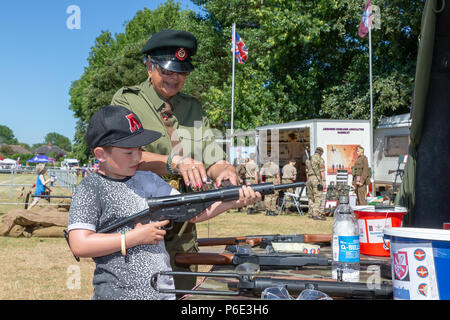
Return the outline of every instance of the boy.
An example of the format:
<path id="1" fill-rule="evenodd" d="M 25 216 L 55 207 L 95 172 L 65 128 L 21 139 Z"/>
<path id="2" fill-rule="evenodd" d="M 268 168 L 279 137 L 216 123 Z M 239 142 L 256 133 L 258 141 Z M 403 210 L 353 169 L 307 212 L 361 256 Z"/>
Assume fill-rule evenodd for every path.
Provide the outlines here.
<path id="1" fill-rule="evenodd" d="M 141 146 L 146 145 L 158 139 L 162 134 L 144 129 L 138 117 L 126 108 L 119 106 L 105 106 L 92 116 L 87 130 L 86 141 L 100 164 L 98 172 L 89 175 L 82 180 L 74 193 L 70 210 L 68 227 L 70 246 L 73 253 L 81 257 L 92 257 L 96 264 L 93 281 L 94 289 L 93 299 L 175 299 L 174 295 L 157 293 L 150 286 L 151 275 L 159 271 L 171 270 L 168 254 L 164 245 L 164 236 L 166 232 L 160 228 L 168 224 L 168 220 L 150 223 L 144 225 L 138 224 L 133 228 L 125 226 L 118 229 L 115 233 L 101 234 L 95 231 L 116 220 L 144 210 L 147 206 L 146 198 L 179 193 L 154 173 L 136 170 L 141 159 Z M 211 218 L 229 209 L 250 204 L 260 199 L 261 195 L 248 188 L 243 187 L 240 191 L 240 199 L 232 202 L 217 202 L 190 222 L 198 222 Z M 161 288 L 173 288 L 173 278 L 165 277 L 157 284 Z"/>

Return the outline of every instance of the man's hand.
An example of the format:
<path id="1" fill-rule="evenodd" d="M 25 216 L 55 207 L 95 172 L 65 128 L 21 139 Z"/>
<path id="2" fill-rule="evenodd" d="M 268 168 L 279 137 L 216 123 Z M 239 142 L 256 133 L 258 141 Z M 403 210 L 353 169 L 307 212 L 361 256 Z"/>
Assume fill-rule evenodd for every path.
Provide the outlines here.
<path id="1" fill-rule="evenodd" d="M 182 176 L 186 186 L 190 186 L 195 189 L 198 188 L 202 188 L 203 184 L 206 184 L 208 176 L 204 167 L 203 163 L 191 158 L 186 158 L 179 156 L 174 156 L 172 159 L 172 168 L 176 168 L 181 176 Z"/>
<path id="2" fill-rule="evenodd" d="M 208 176 L 215 182 L 217 187 L 224 186 L 228 184 L 234 185 L 238 185 L 239 179 L 235 167 L 223 160 L 217 162 L 209 167 L 208 171 L 205 170 L 203 163 L 191 158 L 186 158 L 179 156 L 174 156 L 172 159 L 172 167 L 177 169 L 180 174 L 183 178 L 186 186 L 190 186 L 195 189 L 200 188 L 208 182 Z"/>
<path id="3" fill-rule="evenodd" d="M 209 177 L 216 182 L 216 186 L 218 187 L 222 186 L 226 186 L 227 184 L 238 185 L 239 181 L 239 178 L 237 174 L 234 166 L 228 163 L 225 160 L 221 160 L 210 166 L 207 173 Z"/>

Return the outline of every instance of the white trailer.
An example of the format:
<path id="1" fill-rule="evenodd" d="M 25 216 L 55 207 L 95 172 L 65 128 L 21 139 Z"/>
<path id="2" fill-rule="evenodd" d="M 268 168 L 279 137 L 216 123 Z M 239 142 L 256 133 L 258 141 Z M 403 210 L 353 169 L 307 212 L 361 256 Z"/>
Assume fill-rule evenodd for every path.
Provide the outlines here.
<path id="1" fill-rule="evenodd" d="M 250 131 L 238 131 L 231 135 L 227 136 L 227 141 L 232 143 L 227 144 L 228 161 L 232 163 L 240 163 L 244 157 L 248 157 L 248 153 L 254 150 L 257 156 L 257 160 L 260 167 L 267 161 L 267 157 L 269 150 L 272 160 L 279 165 L 280 169 L 289 161 L 288 154 L 289 144 L 297 144 L 302 150 L 304 145 L 312 156 L 317 146 L 323 147 L 324 151 L 323 158 L 325 162 L 325 174 L 327 186 L 332 181 L 336 182 L 338 172 L 348 172 L 347 183 L 351 185 L 351 169 L 357 157 L 356 146 L 362 146 L 369 161 L 369 166 L 373 166 L 370 155 L 370 120 L 338 120 L 312 119 L 300 121 L 258 127 Z M 304 161 L 307 160 L 305 156 L 296 181 L 306 181 Z M 305 189 L 301 196 L 302 202 L 307 202 Z M 295 141 L 290 141 L 289 135 L 295 134 Z"/>
<path id="2" fill-rule="evenodd" d="M 267 152 L 270 151 L 273 161 L 279 164 L 280 168 L 288 162 L 288 147 L 290 143 L 303 145 L 310 150 L 310 155 L 314 154 L 315 149 L 320 146 L 325 150 L 322 156 L 325 162 L 325 174 L 327 185 L 332 181 L 336 182 L 336 177 L 338 170 L 348 170 L 348 183 L 351 183 L 351 169 L 357 157 L 356 152 L 356 146 L 362 146 L 369 161 L 369 166 L 371 166 L 370 151 L 370 120 L 337 120 L 313 119 L 274 125 L 264 126 L 256 128 L 258 152 L 258 159 L 261 164 L 267 161 Z M 300 181 L 305 181 L 306 177 L 303 172 L 298 176 Z M 291 134 L 295 134 L 295 140 L 292 142 L 289 138 Z"/>
<path id="3" fill-rule="evenodd" d="M 399 157 L 402 161 L 402 156 L 408 153 L 409 138 L 411 122 L 410 115 L 409 113 L 390 117 L 381 118 L 376 129 L 374 131 L 374 160 L 375 168 L 374 181 L 377 189 L 381 190 L 393 185 L 396 175 L 393 171 L 404 168 L 404 161 L 399 162 Z M 401 177 L 397 176 L 396 183 L 401 183 Z"/>

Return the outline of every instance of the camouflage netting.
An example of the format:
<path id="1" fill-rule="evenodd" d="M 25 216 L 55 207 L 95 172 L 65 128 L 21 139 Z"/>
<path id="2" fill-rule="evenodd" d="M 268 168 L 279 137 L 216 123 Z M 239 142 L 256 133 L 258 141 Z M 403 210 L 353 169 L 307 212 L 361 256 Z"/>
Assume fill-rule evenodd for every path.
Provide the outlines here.
<path id="1" fill-rule="evenodd" d="M 67 228 L 68 216 L 68 209 L 71 205 L 63 204 L 61 206 L 55 207 L 44 207 L 40 209 L 32 210 L 28 211 L 24 209 L 15 209 L 8 212 L 3 218 L 0 224 L 0 236 L 23 237 L 63 237 L 63 230 Z"/>

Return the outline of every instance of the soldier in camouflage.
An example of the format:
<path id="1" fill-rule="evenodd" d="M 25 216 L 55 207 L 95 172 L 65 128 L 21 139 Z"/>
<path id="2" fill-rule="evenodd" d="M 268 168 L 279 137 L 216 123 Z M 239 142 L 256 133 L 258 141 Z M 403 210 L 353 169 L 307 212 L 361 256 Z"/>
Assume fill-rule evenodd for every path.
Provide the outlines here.
<path id="1" fill-rule="evenodd" d="M 245 166 L 246 174 L 245 172 L 246 180 L 246 184 L 248 185 L 255 184 L 259 183 L 259 168 L 256 162 L 256 157 L 255 153 L 251 153 L 250 158 L 248 162 L 247 161 Z M 259 202 L 255 204 L 247 207 L 247 214 L 252 214 L 259 210 L 257 209 L 262 207 L 261 202 Z"/>
<path id="2" fill-rule="evenodd" d="M 356 149 L 358 156 L 352 169 L 352 173 L 353 179 L 352 184 L 355 190 L 357 198 L 356 205 L 367 205 L 366 196 L 367 186 L 370 182 L 370 170 L 368 164 L 368 160 L 364 153 L 364 148 L 360 146 L 357 146 Z"/>
<path id="3" fill-rule="evenodd" d="M 284 184 L 291 183 L 296 181 L 297 177 L 296 159 L 292 158 L 287 164 L 283 166 L 282 171 L 282 183 Z M 287 202 L 285 207 L 284 210 L 287 215 L 290 211 L 291 203 Z M 295 193 L 295 189 L 291 188 L 284 191 L 291 193 Z"/>
<path id="4" fill-rule="evenodd" d="M 315 220 L 325 220 L 325 217 L 321 215 L 320 208 L 323 192 L 318 190 L 318 185 L 320 184 L 325 188 L 325 180 L 324 175 L 325 165 L 324 161 L 322 157 L 323 152 L 323 148 L 317 147 L 314 154 L 306 162 L 307 185 L 308 207 L 309 217 Z"/>
<path id="5" fill-rule="evenodd" d="M 274 184 L 280 184 L 281 180 L 279 166 L 272 161 L 270 154 L 268 155 L 269 161 L 263 165 L 260 171 L 261 180 L 267 183 L 271 182 Z M 264 203 L 266 208 L 266 215 L 275 215 L 276 209 L 276 203 L 278 196 L 279 191 L 275 191 L 275 194 L 265 195 L 264 199 Z"/>

